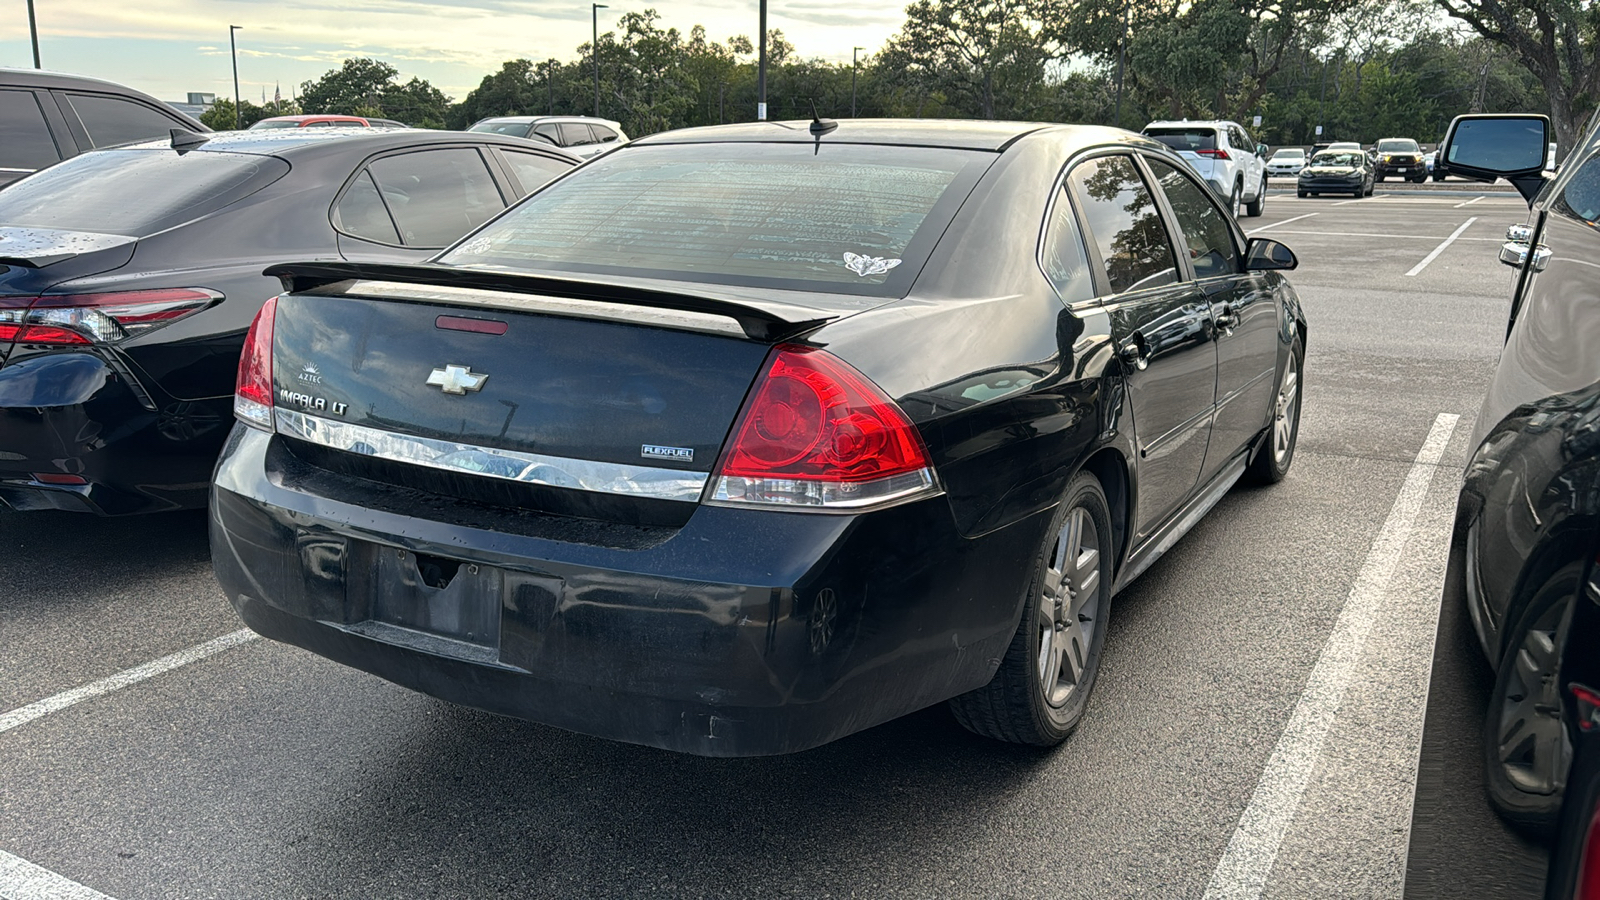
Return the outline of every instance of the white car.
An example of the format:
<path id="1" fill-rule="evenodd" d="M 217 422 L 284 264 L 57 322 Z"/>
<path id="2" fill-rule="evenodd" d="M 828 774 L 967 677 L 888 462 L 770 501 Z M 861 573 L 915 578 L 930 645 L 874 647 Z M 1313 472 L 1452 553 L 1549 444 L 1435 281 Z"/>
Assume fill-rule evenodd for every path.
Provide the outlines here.
<path id="1" fill-rule="evenodd" d="M 1166 145 L 1177 153 L 1222 197 L 1228 200 L 1230 209 L 1235 216 L 1259 216 L 1263 212 L 1267 187 L 1267 172 L 1264 158 L 1266 146 L 1255 142 L 1239 124 L 1228 121 L 1184 121 L 1152 122 L 1141 133 Z"/>
<path id="2" fill-rule="evenodd" d="M 1268 176 L 1296 176 L 1306 163 L 1307 157 L 1305 150 L 1300 148 L 1281 148 L 1274 152 L 1266 164 Z"/>
<path id="3" fill-rule="evenodd" d="M 624 144 L 628 139 L 618 122 L 584 116 L 506 116 L 482 119 L 470 126 L 467 131 L 503 134 L 543 141 L 562 148 L 585 160 Z"/>

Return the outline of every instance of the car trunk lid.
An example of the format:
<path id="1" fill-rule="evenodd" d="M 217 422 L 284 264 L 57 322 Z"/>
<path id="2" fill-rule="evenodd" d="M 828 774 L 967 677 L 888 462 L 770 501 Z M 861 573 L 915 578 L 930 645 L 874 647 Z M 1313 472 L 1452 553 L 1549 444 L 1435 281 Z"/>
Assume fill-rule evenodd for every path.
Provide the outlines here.
<path id="1" fill-rule="evenodd" d="M 122 267 L 131 260 L 138 239 L 128 236 L 35 227 L 0 226 L 0 322 L 25 312 L 39 296 L 51 288 L 69 280 L 105 273 Z M 13 348 L 12 341 L 0 341 L 0 365 L 4 365 Z"/>

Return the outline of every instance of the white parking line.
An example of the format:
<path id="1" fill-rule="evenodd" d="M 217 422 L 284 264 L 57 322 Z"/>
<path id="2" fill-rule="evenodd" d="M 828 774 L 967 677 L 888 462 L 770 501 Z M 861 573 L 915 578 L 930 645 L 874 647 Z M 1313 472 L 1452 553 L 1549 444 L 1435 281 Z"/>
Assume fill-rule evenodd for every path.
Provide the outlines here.
<path id="1" fill-rule="evenodd" d="M 1409 277 L 1419 274 L 1468 228 L 1472 223 L 1476 221 L 1477 217 L 1471 217 L 1441 243 L 1420 262 L 1405 274 Z"/>
<path id="2" fill-rule="evenodd" d="M 4 851 L 0 851 L 0 898 L 7 900 L 114 900 L 107 895 L 84 886 Z"/>
<path id="3" fill-rule="evenodd" d="M 1247 236 L 1268 228 L 1273 228 L 1318 215 L 1318 213 L 1309 213 L 1289 218 L 1281 221 L 1265 225 L 1246 231 Z"/>
<path id="4" fill-rule="evenodd" d="M 1354 198 L 1333 203 L 1332 206 L 1340 206 L 1358 203 L 1368 203 L 1385 199 L 1388 195 L 1375 195 L 1371 197 L 1359 198 Z"/>
<path id="5" fill-rule="evenodd" d="M 1436 469 L 1460 416 L 1443 412 L 1437 416 L 1350 589 L 1342 611 L 1310 675 L 1302 695 L 1207 886 L 1204 900 L 1255 900 L 1261 896 L 1283 840 L 1294 819 L 1368 635 L 1376 619 L 1426 496 Z"/>
<path id="6" fill-rule="evenodd" d="M 1462 208 L 1478 202 L 1484 199 L 1484 196 L 1479 196 L 1463 202 L 1455 204 L 1455 208 Z"/>
<path id="7" fill-rule="evenodd" d="M 75 704 L 128 686 L 216 654 L 222 651 L 257 638 L 256 634 L 248 629 L 240 630 L 122 671 L 108 677 L 43 699 L 0 715 L 0 733 L 4 732 Z M 0 890 L 0 897 L 10 897 Z"/>

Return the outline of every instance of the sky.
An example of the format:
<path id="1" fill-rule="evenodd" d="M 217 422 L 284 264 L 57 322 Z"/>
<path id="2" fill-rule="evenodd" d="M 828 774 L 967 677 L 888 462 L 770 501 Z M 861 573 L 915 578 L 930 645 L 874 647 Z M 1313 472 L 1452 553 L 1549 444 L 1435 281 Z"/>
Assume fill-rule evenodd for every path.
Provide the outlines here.
<path id="1" fill-rule="evenodd" d="M 256 102 L 280 85 L 283 96 L 351 57 L 368 56 L 385 60 L 400 70 L 404 79 L 418 75 L 458 101 L 504 61 L 517 58 L 572 60 L 579 45 L 590 40 L 590 6 L 563 0 L 40 0 L 35 0 L 43 68 L 117 81 L 169 101 L 183 101 L 188 92 L 233 93 L 227 26 L 243 26 L 236 35 L 241 95 Z M 901 0 L 877 0 L 868 7 L 852 0 L 768 0 L 768 28 L 780 29 L 801 55 L 848 62 L 854 45 L 873 53 L 898 30 L 904 18 Z M 611 0 L 610 9 L 599 10 L 601 32 L 614 28 L 621 13 L 655 8 L 663 25 L 686 33 L 695 24 L 703 24 L 712 40 L 757 33 L 757 4 L 723 0 L 631 2 Z M 0 66 L 32 67 L 25 0 L 0 0 Z"/>

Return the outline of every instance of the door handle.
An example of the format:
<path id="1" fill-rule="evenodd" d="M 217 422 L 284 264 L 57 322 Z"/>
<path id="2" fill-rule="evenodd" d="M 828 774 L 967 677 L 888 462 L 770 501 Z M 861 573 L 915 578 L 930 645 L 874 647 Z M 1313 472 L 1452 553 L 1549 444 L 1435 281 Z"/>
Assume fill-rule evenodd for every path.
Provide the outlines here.
<path id="1" fill-rule="evenodd" d="M 1512 240 L 1502 244 L 1499 253 L 1499 261 L 1509 266 L 1521 267 L 1525 262 L 1531 271 L 1539 272 L 1545 269 L 1552 254 L 1550 249 L 1542 244 L 1532 248 L 1530 257 L 1530 248 L 1528 242 Z"/>
<path id="2" fill-rule="evenodd" d="M 1214 321 L 1215 327 L 1225 336 L 1231 336 L 1234 330 L 1241 322 L 1239 315 L 1230 307 L 1224 307 L 1220 313 L 1215 316 Z"/>
<path id="3" fill-rule="evenodd" d="M 1118 355 L 1122 361 L 1140 372 L 1148 368 L 1149 358 L 1146 351 L 1146 342 L 1142 333 L 1136 331 L 1133 336 L 1118 349 Z"/>

